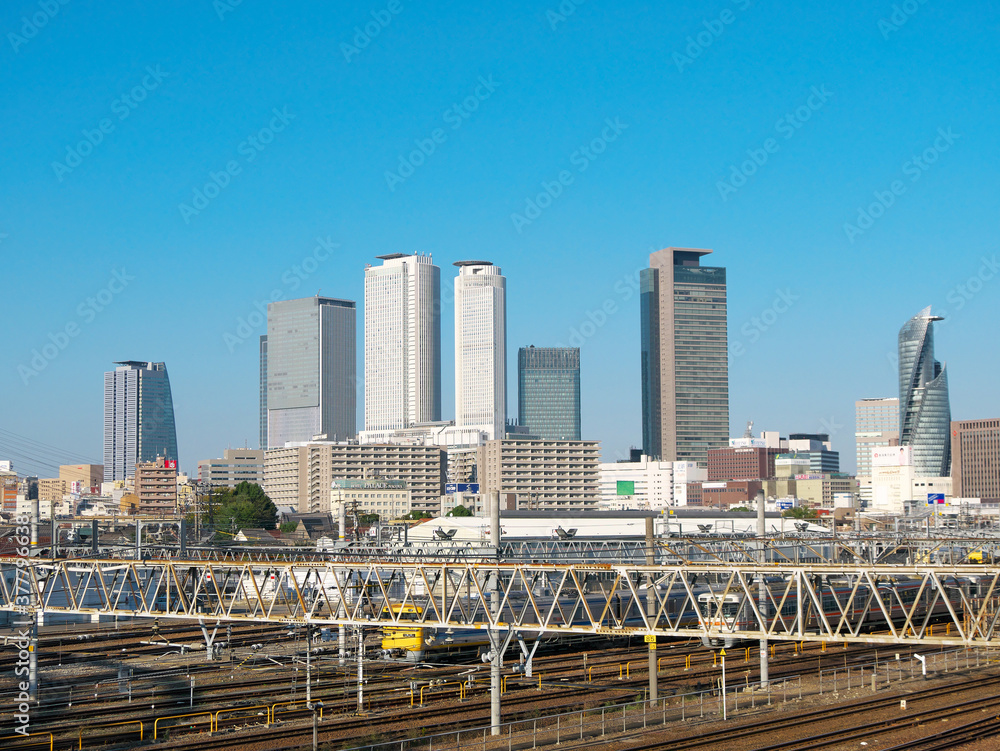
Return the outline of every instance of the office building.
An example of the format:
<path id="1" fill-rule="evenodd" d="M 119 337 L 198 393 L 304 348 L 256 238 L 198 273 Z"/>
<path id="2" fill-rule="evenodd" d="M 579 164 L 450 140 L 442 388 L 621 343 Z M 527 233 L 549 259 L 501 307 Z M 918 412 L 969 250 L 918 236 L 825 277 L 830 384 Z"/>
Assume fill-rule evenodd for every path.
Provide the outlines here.
<path id="1" fill-rule="evenodd" d="M 692 462 L 667 462 L 640 455 L 634 460 L 599 464 L 600 502 L 601 508 L 607 510 L 656 510 L 669 507 L 682 507 L 688 505 L 687 487 L 689 483 L 707 481 L 707 471 Z"/>
<path id="2" fill-rule="evenodd" d="M 344 507 L 345 513 L 350 514 L 356 509 L 359 514 L 377 514 L 380 520 L 388 520 L 399 519 L 408 515 L 411 510 L 411 494 L 405 481 L 395 480 L 335 479 L 332 483 L 329 507 L 329 513 L 335 518 L 339 518 L 341 507 Z"/>
<path id="3" fill-rule="evenodd" d="M 764 439 L 744 437 L 737 439 L 730 439 L 729 447 L 709 449 L 707 453 L 707 478 L 709 482 L 737 480 L 760 480 L 773 477 L 775 473 L 775 461 L 780 449 L 767 447 Z"/>
<path id="4" fill-rule="evenodd" d="M 159 456 L 176 461 L 178 455 L 174 414 L 170 384 L 164 362 L 123 361 L 115 363 L 117 367 L 104 375 L 104 481 L 124 480 L 134 476 L 137 462 L 153 461 Z"/>
<path id="5" fill-rule="evenodd" d="M 176 460 L 159 457 L 153 461 L 137 463 L 135 473 L 135 494 L 138 498 L 138 513 L 150 515 L 171 515 L 175 513 L 177 504 L 177 464 Z"/>
<path id="6" fill-rule="evenodd" d="M 599 442 L 593 441 L 548 441 L 533 439 L 506 438 L 487 441 L 477 449 L 477 470 L 480 492 L 487 496 L 494 491 L 516 494 L 518 508 L 545 510 L 577 510 L 596 509 L 600 496 Z"/>
<path id="7" fill-rule="evenodd" d="M 949 433 L 951 417 L 947 378 L 945 366 L 934 358 L 933 323 L 943 318 L 932 314 L 929 306 L 905 323 L 898 336 L 900 409 L 900 445 L 911 447 L 914 471 L 917 477 L 950 475 L 950 440 Z"/>
<path id="8" fill-rule="evenodd" d="M 260 336 L 259 353 L 259 376 L 260 380 L 259 397 L 259 449 L 264 450 L 268 449 L 267 440 L 267 335 Z"/>
<path id="9" fill-rule="evenodd" d="M 867 398 L 855 401 L 856 413 L 856 476 L 861 477 L 870 477 L 872 465 L 872 449 L 899 445 L 899 397 L 890 398 Z"/>
<path id="10" fill-rule="evenodd" d="M 437 515 L 447 473 L 447 454 L 444 449 L 434 446 L 319 442 L 315 441 L 268 450 L 265 455 L 264 490 L 276 506 L 290 506 L 304 513 L 329 512 L 330 492 L 334 480 L 397 480 L 405 482 L 411 497 L 411 508 Z"/>
<path id="11" fill-rule="evenodd" d="M 266 367 L 267 447 L 282 447 L 285 443 L 308 441 L 320 435 L 333 442 L 356 437 L 356 311 L 354 301 L 317 297 L 272 302 L 268 306 L 268 321 Z"/>
<path id="12" fill-rule="evenodd" d="M 199 461 L 199 483 L 209 483 L 213 486 L 234 488 L 243 481 L 263 486 L 264 470 L 264 450 L 240 449 L 225 449 L 222 458 Z"/>
<path id="13" fill-rule="evenodd" d="M 544 440 L 581 440 L 580 371 L 580 348 L 562 348 L 532 347 L 520 348 L 518 354 L 518 424 L 530 434 Z"/>
<path id="14" fill-rule="evenodd" d="M 506 412 L 506 281 L 498 267 L 487 261 L 456 261 L 459 273 L 454 282 L 455 301 L 455 425 L 457 429 L 475 429 L 483 432 L 487 440 L 503 438 L 505 434 Z"/>
<path id="15" fill-rule="evenodd" d="M 687 248 L 666 248 L 650 255 L 650 267 L 640 273 L 642 422 L 644 454 L 668 461 L 695 461 L 705 465 L 709 448 L 726 447 L 729 435 L 729 404 L 727 330 L 727 285 L 725 268 L 701 266 L 700 259 L 713 251 Z"/>
<path id="16" fill-rule="evenodd" d="M 441 421 L 441 383 L 440 270 L 429 255 L 390 254 L 378 257 L 382 266 L 366 266 L 364 309 L 365 426 L 361 441 L 367 443 L 384 442 L 388 433 L 423 423 Z"/>
<path id="17" fill-rule="evenodd" d="M 956 498 L 978 498 L 984 502 L 995 503 L 1000 502 L 1000 419 L 955 421 L 951 422 L 951 447 L 953 490 Z"/>

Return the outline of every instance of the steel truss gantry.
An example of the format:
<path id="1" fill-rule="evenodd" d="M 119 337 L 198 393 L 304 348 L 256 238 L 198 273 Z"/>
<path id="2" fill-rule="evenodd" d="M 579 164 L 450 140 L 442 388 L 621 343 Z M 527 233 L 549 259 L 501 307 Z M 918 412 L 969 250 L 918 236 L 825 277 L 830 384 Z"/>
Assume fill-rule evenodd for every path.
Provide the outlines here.
<path id="1" fill-rule="evenodd" d="M 649 566 L 641 565 L 464 563 L 236 563 L 168 560 L 122 561 L 74 559 L 30 562 L 23 560 L 0 562 L 0 609 L 181 619 L 413 627 L 415 622 L 427 628 L 506 630 L 549 636 L 573 634 L 650 635 L 667 638 L 806 640 L 877 643 L 921 642 L 945 645 L 992 646 L 1000 636 L 1000 566 L 808 565 L 773 564 Z M 494 614 L 489 601 L 496 592 L 500 605 Z"/>

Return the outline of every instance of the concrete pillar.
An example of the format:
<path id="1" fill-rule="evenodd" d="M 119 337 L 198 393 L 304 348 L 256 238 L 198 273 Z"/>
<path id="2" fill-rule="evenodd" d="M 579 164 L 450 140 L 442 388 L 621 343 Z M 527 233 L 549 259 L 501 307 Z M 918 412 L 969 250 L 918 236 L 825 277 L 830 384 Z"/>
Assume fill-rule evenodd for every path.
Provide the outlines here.
<path id="1" fill-rule="evenodd" d="M 187 524 L 186 520 L 182 518 L 179 523 L 179 556 L 183 559 L 187 557 Z"/>
<path id="2" fill-rule="evenodd" d="M 656 706 L 658 699 L 658 686 L 656 641 L 649 643 L 648 659 L 649 681 L 649 697 L 651 706 Z M 656 566 L 655 546 L 654 521 L 653 517 L 646 517 L 645 522 L 645 562 L 647 566 Z M 646 604 L 647 614 L 651 621 L 655 619 L 657 612 L 657 600 L 655 592 L 655 574 L 650 573 L 647 577 Z"/>
<path id="3" fill-rule="evenodd" d="M 765 501 L 764 493 L 760 491 L 757 496 L 757 531 L 759 554 L 759 563 L 762 567 L 766 560 L 766 546 L 765 542 L 766 532 Z M 769 684 L 768 646 L 768 641 L 766 637 L 760 639 L 759 646 L 760 681 L 763 688 Z M 766 621 L 768 616 L 767 587 L 762 569 L 758 583 L 758 607 L 762 616 L 762 620 Z"/>
<path id="4" fill-rule="evenodd" d="M 91 539 L 91 553 L 95 559 L 99 554 L 99 523 L 97 519 L 92 520 Z"/>
<path id="5" fill-rule="evenodd" d="M 491 631 L 491 735 L 496 736 L 500 735 L 501 709 L 501 666 L 502 654 L 499 646 L 502 641 L 499 632 Z M 495 555 L 499 563 L 500 556 L 501 533 L 500 524 L 500 491 L 493 491 L 490 495 L 490 541 L 495 551 Z M 498 570 L 491 597 L 491 612 L 495 616 L 499 613 L 500 595 L 499 591 L 500 583 Z"/>
<path id="6" fill-rule="evenodd" d="M 342 500 L 339 505 L 338 526 L 338 539 L 342 542 L 346 540 L 346 503 Z"/>

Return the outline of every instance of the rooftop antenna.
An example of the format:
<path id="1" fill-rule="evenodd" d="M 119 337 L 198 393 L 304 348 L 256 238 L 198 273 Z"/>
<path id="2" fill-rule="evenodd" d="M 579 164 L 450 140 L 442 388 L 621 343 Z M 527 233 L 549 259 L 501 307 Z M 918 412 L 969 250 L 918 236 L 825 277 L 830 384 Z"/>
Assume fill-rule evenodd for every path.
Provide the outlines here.
<path id="1" fill-rule="evenodd" d="M 753 426 L 754 424 L 752 420 L 748 420 L 745 431 L 743 437 L 746 438 L 753 438 Z"/>

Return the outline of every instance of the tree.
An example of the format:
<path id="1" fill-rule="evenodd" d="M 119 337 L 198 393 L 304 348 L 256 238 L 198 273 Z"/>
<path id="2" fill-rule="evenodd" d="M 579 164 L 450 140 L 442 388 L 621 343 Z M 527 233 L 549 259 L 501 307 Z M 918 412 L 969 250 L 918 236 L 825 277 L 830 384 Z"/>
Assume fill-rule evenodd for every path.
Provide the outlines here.
<path id="1" fill-rule="evenodd" d="M 447 516 L 452 517 L 469 517 L 473 516 L 473 512 L 463 505 L 458 505 L 448 513 Z"/>
<path id="2" fill-rule="evenodd" d="M 787 509 L 781 515 L 786 518 L 805 519 L 814 519 L 818 517 L 818 513 L 814 509 L 807 507 L 800 506 Z"/>
<path id="3" fill-rule="evenodd" d="M 412 510 L 411 512 L 403 517 L 404 519 L 415 520 L 429 519 L 433 518 L 432 515 L 424 511 L 416 510 Z"/>
<path id="4" fill-rule="evenodd" d="M 280 524 L 279 528 L 282 533 L 290 533 L 295 532 L 298 526 L 297 522 L 293 522 L 285 522 Z"/>
<path id="5" fill-rule="evenodd" d="M 219 506 L 214 513 L 217 528 L 234 532 L 240 529 L 251 528 L 274 529 L 277 521 L 277 508 L 259 485 L 244 481 L 231 490 L 226 490 L 216 496 L 219 502 Z"/>
<path id="6" fill-rule="evenodd" d="M 732 507 L 728 510 L 731 512 L 749 512 L 752 510 L 745 506 L 738 506 L 736 507 Z"/>

